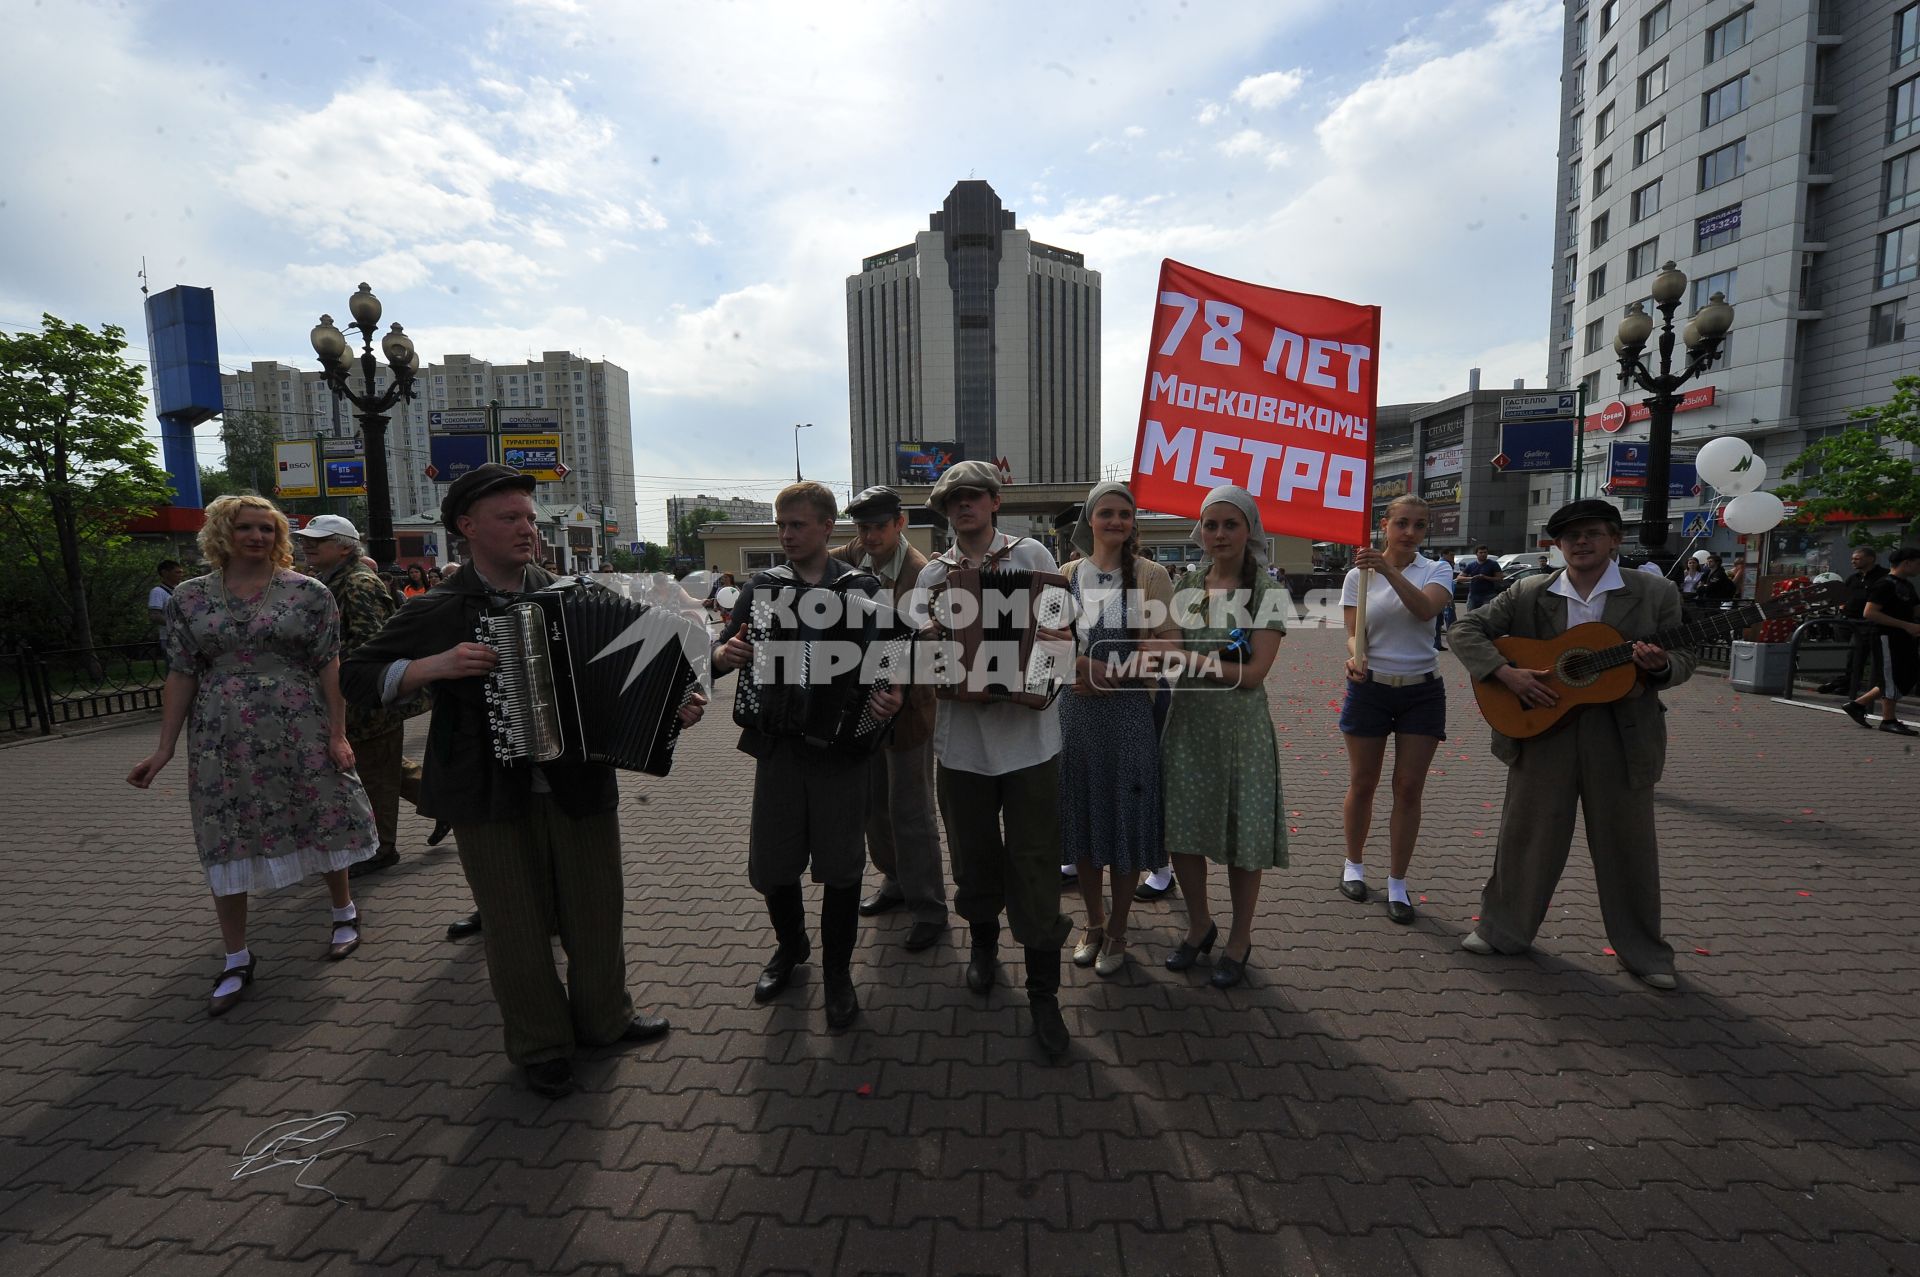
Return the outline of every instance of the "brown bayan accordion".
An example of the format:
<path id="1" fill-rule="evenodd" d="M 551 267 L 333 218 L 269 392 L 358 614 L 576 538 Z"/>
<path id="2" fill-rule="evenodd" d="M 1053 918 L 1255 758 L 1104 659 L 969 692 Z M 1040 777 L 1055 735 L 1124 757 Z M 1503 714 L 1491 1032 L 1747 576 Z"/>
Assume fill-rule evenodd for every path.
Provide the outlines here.
<path id="1" fill-rule="evenodd" d="M 1036 629 L 1067 629 L 1075 611 L 1065 576 L 1052 571 L 953 569 L 931 594 L 929 607 L 939 639 L 931 664 L 937 698 L 966 702 L 1003 701 L 1035 709 L 1047 707 L 1073 678 L 1072 650 L 1058 651 L 1037 641 Z"/>
<path id="2" fill-rule="evenodd" d="M 693 659 L 705 653 L 706 636 L 695 624 L 667 610 L 627 599 L 581 580 L 513 598 L 482 613 L 477 638 L 496 650 L 500 660 L 486 678 L 485 695 L 494 755 L 505 763 L 588 762 L 667 776 L 680 727 L 679 710 L 700 687 Z"/>

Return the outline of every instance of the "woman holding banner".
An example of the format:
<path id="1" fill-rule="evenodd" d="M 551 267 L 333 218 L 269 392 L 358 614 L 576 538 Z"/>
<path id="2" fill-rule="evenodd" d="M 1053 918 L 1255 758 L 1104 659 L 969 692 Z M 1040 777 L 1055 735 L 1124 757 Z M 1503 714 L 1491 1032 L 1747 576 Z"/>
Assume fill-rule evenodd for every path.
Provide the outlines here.
<path id="1" fill-rule="evenodd" d="M 1183 576 L 1175 592 L 1175 614 L 1183 629 L 1183 647 L 1201 661 L 1183 676 L 1175 691 L 1161 745 L 1166 841 L 1190 918 L 1188 936 L 1165 961 L 1169 970 L 1184 971 L 1218 939 L 1206 896 L 1208 860 L 1227 866 L 1232 908 L 1231 931 L 1209 982 L 1221 989 L 1241 983 L 1252 946 L 1251 928 L 1264 870 L 1288 865 L 1288 854 L 1276 741 L 1263 684 L 1285 633 L 1285 590 L 1264 573 L 1268 558 L 1258 506 L 1246 489 L 1229 485 L 1213 489 L 1204 500 L 1193 538 L 1210 557 L 1207 565 Z"/>
<path id="2" fill-rule="evenodd" d="M 1390 502 L 1380 521 L 1386 549 L 1360 548 L 1344 581 L 1342 603 L 1350 654 L 1346 663 L 1347 689 L 1338 725 L 1346 739 L 1350 776 L 1343 807 L 1346 858 L 1340 890 L 1348 899 L 1361 903 L 1369 899 L 1363 857 L 1389 735 L 1396 744 L 1389 840 L 1388 917 L 1397 924 L 1411 924 L 1416 916 L 1405 881 L 1419 829 L 1425 780 L 1438 744 L 1445 739 L 1445 694 L 1431 637 L 1432 624 L 1453 599 L 1453 571 L 1445 561 L 1425 559 L 1417 552 L 1428 531 L 1429 505 L 1417 496 L 1403 495 Z M 1366 607 L 1360 609 L 1361 589 L 1366 588 Z"/>

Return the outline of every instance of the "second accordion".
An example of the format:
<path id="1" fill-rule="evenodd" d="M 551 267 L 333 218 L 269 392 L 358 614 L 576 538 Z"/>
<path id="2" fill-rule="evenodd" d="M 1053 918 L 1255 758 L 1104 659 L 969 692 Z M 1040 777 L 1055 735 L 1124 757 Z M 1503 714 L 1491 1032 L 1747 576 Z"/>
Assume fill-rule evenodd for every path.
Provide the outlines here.
<path id="1" fill-rule="evenodd" d="M 929 603 L 933 623 L 944 641 L 936 646 L 933 672 L 937 698 L 965 702 L 1006 702 L 1031 708 L 1046 708 L 1074 677 L 1072 646 L 1041 643 L 1037 629 L 1065 630 L 1071 623 L 1074 608 L 1065 577 L 1055 572 L 964 568 L 951 570 L 942 585 L 936 586 Z"/>
<path id="2" fill-rule="evenodd" d="M 669 772 L 680 727 L 679 712 L 700 685 L 693 659 L 705 651 L 706 637 L 696 624 L 666 609 L 627 599 L 583 581 L 522 595 L 482 612 L 478 637 L 496 650 L 500 659 L 486 680 L 485 694 L 494 755 L 505 763 L 588 762 L 665 777 Z"/>
<path id="3" fill-rule="evenodd" d="M 911 639 L 891 609 L 872 598 L 879 582 L 868 572 L 850 571 L 828 581 L 810 585 L 785 565 L 757 574 L 752 580 L 749 609 L 740 633 L 753 645 L 753 659 L 740 670 L 733 714 L 735 724 L 770 737 L 798 739 L 838 753 L 863 754 L 874 750 L 886 737 L 889 721 L 872 714 L 872 698 L 887 686 L 908 681 Z"/>

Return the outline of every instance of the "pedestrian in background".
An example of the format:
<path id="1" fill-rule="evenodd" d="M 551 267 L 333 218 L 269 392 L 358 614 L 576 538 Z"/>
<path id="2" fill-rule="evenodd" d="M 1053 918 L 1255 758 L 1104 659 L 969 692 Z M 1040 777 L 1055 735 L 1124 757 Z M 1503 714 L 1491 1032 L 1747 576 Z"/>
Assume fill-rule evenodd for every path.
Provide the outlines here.
<path id="1" fill-rule="evenodd" d="M 184 570 L 176 559 L 162 559 L 155 569 L 158 583 L 150 589 L 147 605 L 148 618 L 156 634 L 164 634 L 165 616 L 168 600 L 183 578 Z"/>
<path id="2" fill-rule="evenodd" d="M 189 792 L 196 843 L 212 894 L 227 957 L 209 1000 L 209 1015 L 221 1015 L 243 996 L 258 964 L 247 943 L 248 896 L 321 873 L 333 904 L 326 957 L 344 959 L 360 944 L 362 923 L 350 892 L 349 867 L 376 854 L 378 838 L 369 801 L 355 773 L 339 682 L 339 621 L 335 601 L 322 584 L 292 570 L 290 530 L 285 516 L 264 497 L 230 494 L 208 505 L 198 544 L 215 571 L 181 584 L 167 601 L 165 647 L 168 663 L 159 746 L 128 775 L 129 783 L 145 790 L 171 760 L 183 725 L 189 736 Z"/>
<path id="3" fill-rule="evenodd" d="M 1883 716 L 1878 729 L 1907 737 L 1920 734 L 1898 718 L 1898 702 L 1920 687 L 1920 591 L 1916 591 L 1915 579 L 1920 577 L 1920 547 L 1902 547 L 1890 553 L 1888 573 L 1871 586 L 1863 612 L 1863 619 L 1879 628 L 1874 632 L 1880 643 L 1881 681 L 1843 709 L 1861 727 L 1867 727 L 1867 709 L 1877 697 L 1881 702 Z"/>
<path id="4" fill-rule="evenodd" d="M 1467 599 L 1469 612 L 1483 607 L 1499 593 L 1504 579 L 1500 563 L 1489 556 L 1489 549 L 1485 544 L 1475 547 L 1474 559 L 1458 569 L 1458 575 L 1467 579 Z"/>

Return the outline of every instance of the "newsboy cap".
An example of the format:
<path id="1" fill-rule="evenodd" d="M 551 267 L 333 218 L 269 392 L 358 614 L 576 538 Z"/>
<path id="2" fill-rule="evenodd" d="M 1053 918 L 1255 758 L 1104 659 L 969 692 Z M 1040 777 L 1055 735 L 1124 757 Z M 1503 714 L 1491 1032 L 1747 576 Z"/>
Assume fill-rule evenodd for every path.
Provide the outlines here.
<path id="1" fill-rule="evenodd" d="M 1583 498 L 1564 505 L 1554 512 L 1547 521 L 1546 530 L 1549 536 L 1557 538 L 1565 528 L 1577 522 L 1596 519 L 1607 521 L 1617 533 L 1622 525 L 1622 517 L 1619 509 L 1609 502 L 1596 498 Z"/>
<path id="2" fill-rule="evenodd" d="M 901 514 L 902 504 L 899 495 L 888 486 L 876 485 L 863 490 L 850 501 L 845 511 L 848 516 L 856 521 L 889 521 Z"/>
<path id="3" fill-rule="evenodd" d="M 960 488 L 978 489 L 992 495 L 999 495 L 1003 486 L 998 468 L 986 462 L 977 460 L 965 460 L 950 466 L 943 472 L 931 491 L 927 503 L 928 507 L 944 515 L 946 500 L 954 490 Z"/>
<path id="4" fill-rule="evenodd" d="M 442 525 L 450 535 L 459 535 L 457 520 L 482 498 L 502 490 L 517 489 L 531 493 L 537 484 L 534 476 L 501 464 L 489 462 L 470 470 L 450 485 L 441 505 Z"/>

